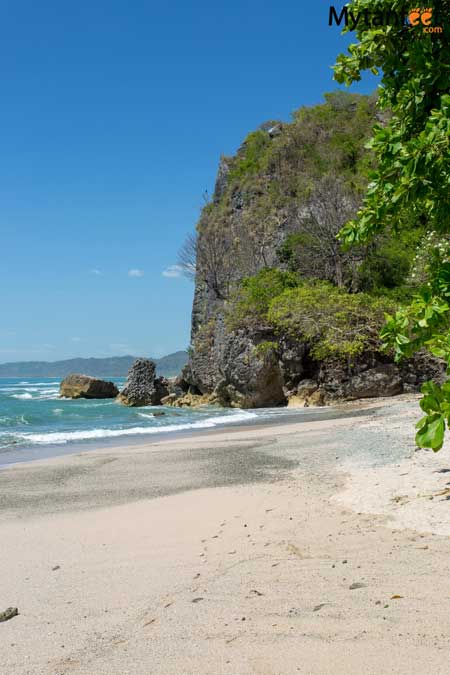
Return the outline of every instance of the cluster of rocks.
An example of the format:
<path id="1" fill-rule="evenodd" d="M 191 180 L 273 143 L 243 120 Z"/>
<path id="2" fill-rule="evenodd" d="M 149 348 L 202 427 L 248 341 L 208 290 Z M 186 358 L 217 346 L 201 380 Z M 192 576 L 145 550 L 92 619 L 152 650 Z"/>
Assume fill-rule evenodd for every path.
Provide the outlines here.
<path id="1" fill-rule="evenodd" d="M 71 374 L 61 384 L 60 395 L 69 398 L 115 398 L 126 406 L 156 406 L 193 407 L 212 404 L 231 407 L 252 408 L 286 405 L 291 407 L 320 406 L 339 401 L 388 396 L 417 391 L 422 383 L 429 379 L 442 381 L 445 371 L 444 364 L 439 360 L 420 352 L 400 365 L 393 363 L 377 354 L 365 354 L 349 366 L 337 361 L 314 362 L 310 357 L 304 344 L 285 340 L 268 349 L 262 347 L 270 343 L 267 333 L 252 334 L 238 331 L 234 333 L 223 332 L 207 351 L 194 352 L 189 363 L 178 377 L 170 380 L 156 375 L 154 362 L 147 359 L 137 359 L 129 371 L 124 388 L 120 393 L 114 383 L 83 375 Z"/>
<path id="2" fill-rule="evenodd" d="M 396 395 L 418 391 L 422 383 L 430 379 L 440 382 L 445 374 L 445 363 L 423 351 L 397 365 L 388 357 L 376 352 L 364 354 L 350 364 L 331 359 L 319 362 L 312 359 L 305 343 L 286 338 L 281 339 L 263 330 L 250 333 L 245 331 L 227 332 L 216 317 L 213 334 L 208 336 L 207 350 L 200 342 L 191 357 L 189 367 L 185 369 L 187 381 L 192 390 L 222 405 L 247 408 L 285 405 L 294 406 L 320 406 L 340 401 Z"/>
<path id="3" fill-rule="evenodd" d="M 156 376 L 156 366 L 152 360 L 139 358 L 133 364 L 129 371 L 124 387 L 120 393 L 115 383 L 81 374 L 70 374 L 60 384 L 60 397 L 76 399 L 116 398 L 118 402 L 130 407 L 168 405 L 178 407 L 194 407 L 212 402 L 213 397 L 203 394 L 196 388 L 191 386 L 183 373 L 172 379 Z"/>
<path id="4" fill-rule="evenodd" d="M 137 406 L 158 405 L 170 394 L 169 381 L 162 377 L 156 377 L 156 367 L 154 361 L 139 358 L 135 361 L 129 371 L 125 386 L 120 392 L 114 383 L 85 375 L 77 374 L 69 374 L 60 384 L 60 396 L 75 399 L 84 398 L 88 399 L 103 398 L 116 398 L 121 403 L 127 406 L 133 407 Z"/>

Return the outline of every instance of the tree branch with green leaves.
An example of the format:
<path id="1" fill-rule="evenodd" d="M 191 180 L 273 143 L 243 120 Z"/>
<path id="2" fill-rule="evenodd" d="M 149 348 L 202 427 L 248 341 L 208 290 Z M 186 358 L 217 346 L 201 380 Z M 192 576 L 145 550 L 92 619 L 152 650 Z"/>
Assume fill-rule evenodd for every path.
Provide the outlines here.
<path id="1" fill-rule="evenodd" d="M 450 0 L 430 0 L 426 5 L 432 9 L 433 26 L 442 26 L 442 33 L 426 32 L 421 23 L 410 25 L 406 21 L 374 26 L 361 21 L 357 24 L 356 42 L 349 47 L 348 54 L 339 56 L 334 67 L 336 81 L 348 85 L 360 80 L 362 71 L 368 70 L 381 75 L 378 106 L 387 112 L 385 123 L 375 126 L 370 145 L 376 161 L 362 206 L 356 217 L 342 228 L 339 237 L 347 245 L 366 242 L 377 233 L 389 229 L 393 236 L 403 229 L 425 227 L 430 233 L 449 233 L 450 227 Z M 423 347 L 445 361 L 450 376 L 450 261 L 430 259 L 428 280 L 409 306 L 388 317 L 381 336 L 386 348 L 393 349 L 397 361 Z M 442 386 L 428 381 L 422 388 L 421 408 L 426 413 L 417 426 L 416 442 L 420 446 L 438 450 L 442 447 L 446 427 L 450 427 L 450 377 Z M 373 11 L 400 14 L 405 11 L 403 0 L 354 0 L 346 6 L 355 15 Z"/>

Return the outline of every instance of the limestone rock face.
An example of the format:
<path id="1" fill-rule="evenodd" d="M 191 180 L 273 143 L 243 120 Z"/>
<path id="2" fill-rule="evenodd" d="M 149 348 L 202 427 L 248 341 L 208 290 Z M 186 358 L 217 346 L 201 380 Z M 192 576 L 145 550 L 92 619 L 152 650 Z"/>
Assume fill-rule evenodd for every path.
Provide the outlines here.
<path id="1" fill-rule="evenodd" d="M 293 395 L 303 395 L 299 389 L 300 385 L 308 380 L 304 380 L 304 372 L 306 349 L 305 344 L 300 341 L 295 342 L 291 339 L 284 337 L 279 342 L 280 351 L 279 362 L 281 373 L 283 380 L 283 388 L 286 398 L 290 398 Z M 317 383 L 315 387 L 317 390 Z"/>
<path id="2" fill-rule="evenodd" d="M 310 406 L 323 405 L 323 398 L 324 400 L 323 392 L 320 391 L 317 381 L 310 379 L 303 379 L 298 385 L 296 391 L 288 400 L 288 407 L 306 407 Z"/>
<path id="3" fill-rule="evenodd" d="M 339 401 L 382 396 L 391 396 L 405 392 L 418 390 L 423 382 L 429 379 L 440 382 L 445 372 L 445 364 L 425 353 L 419 354 L 397 365 L 389 355 L 371 349 L 348 362 L 338 362 L 332 357 L 322 360 L 314 359 L 314 345 L 301 335 L 274 331 L 265 320 L 244 322 L 236 331 L 226 319 L 233 302 L 233 289 L 249 272 L 232 259 L 234 248 L 223 247 L 220 236 L 222 229 L 226 241 L 227 232 L 243 233 L 244 239 L 250 223 L 260 218 L 258 203 L 266 209 L 267 185 L 272 184 L 265 174 L 250 190 L 244 181 L 228 181 L 232 163 L 224 157 L 220 163 L 212 205 L 202 215 L 200 220 L 197 265 L 191 327 L 191 351 L 189 361 L 182 374 L 171 386 L 169 405 L 191 405 L 208 397 L 211 403 L 239 407 L 269 407 L 287 404 L 293 406 L 324 405 Z M 280 256 L 281 246 L 296 229 L 290 208 L 280 206 L 276 214 L 278 222 L 262 257 L 252 261 L 251 275 L 264 267 L 286 269 L 286 260 Z M 283 133 L 283 125 L 272 122 L 261 127 L 271 139 Z M 211 245 L 216 256 L 215 277 L 211 278 L 210 261 Z M 237 154 L 238 159 L 245 156 L 245 142 Z M 211 238 L 211 232 L 218 234 L 218 239 Z M 219 217 L 214 218 L 214 208 Z"/>
<path id="4" fill-rule="evenodd" d="M 226 405 L 244 408 L 253 408 L 283 405 L 286 401 L 283 389 L 283 379 L 276 354 L 270 350 L 266 352 L 259 349 L 259 345 L 264 341 L 257 341 L 259 336 L 251 336 L 242 331 L 226 335 L 223 347 L 221 364 L 221 378 L 217 383 L 213 393 L 219 401 Z"/>
<path id="5" fill-rule="evenodd" d="M 91 399 L 115 398 L 119 392 L 115 384 L 111 382 L 80 374 L 70 374 L 61 382 L 60 389 L 60 397 L 76 399 L 82 398 Z"/>
<path id="6" fill-rule="evenodd" d="M 319 387 L 327 402 L 389 396 L 394 396 L 404 392 L 404 381 L 399 367 L 391 362 L 381 361 L 373 355 L 368 354 L 362 356 L 350 369 L 343 363 L 322 362 L 317 376 Z"/>
<path id="7" fill-rule="evenodd" d="M 395 364 L 384 364 L 373 368 L 371 368 L 357 375 L 351 379 L 345 387 L 344 398 L 348 400 L 386 396 L 394 396 L 403 393 L 403 382 L 399 370 Z"/>
<path id="8" fill-rule="evenodd" d="M 163 404 L 174 407 L 183 407 L 196 408 L 204 406 L 214 405 L 218 403 L 215 397 L 207 394 L 201 395 L 189 393 L 186 393 L 181 396 L 172 398 L 173 395 L 170 395 L 163 400 Z"/>
<path id="9" fill-rule="evenodd" d="M 152 405 L 160 405 L 162 399 L 168 396 L 169 392 L 168 384 L 166 379 L 162 377 L 158 378 L 155 377 L 155 363 L 148 359 L 137 359 L 129 370 L 124 389 L 119 394 L 118 400 L 125 405 L 133 407 Z"/>

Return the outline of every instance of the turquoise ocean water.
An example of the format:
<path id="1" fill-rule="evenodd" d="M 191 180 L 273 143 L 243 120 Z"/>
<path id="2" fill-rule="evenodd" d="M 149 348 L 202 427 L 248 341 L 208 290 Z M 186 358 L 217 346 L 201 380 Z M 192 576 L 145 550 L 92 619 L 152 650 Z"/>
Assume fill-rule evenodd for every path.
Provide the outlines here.
<path id="1" fill-rule="evenodd" d="M 370 414 L 376 418 L 384 414 L 383 407 L 372 410 L 340 410 L 339 407 L 290 409 L 286 408 L 269 408 L 253 410 L 226 409 L 209 406 L 195 409 L 163 407 L 128 408 L 111 399 L 101 400 L 72 400 L 59 397 L 60 380 L 56 378 L 0 378 L 0 467 L 13 463 L 92 449 L 101 446 L 118 446 L 149 441 L 157 434 L 184 434 L 228 426 L 266 423 L 307 422 L 319 419 L 335 419 L 341 417 L 357 417 Z M 353 428 L 341 433 L 346 456 L 360 455 L 382 463 L 403 456 L 407 447 L 401 435 L 397 444 L 394 437 L 383 443 L 380 430 L 376 425 L 372 432 L 368 427 L 363 438 L 356 435 Z M 389 404 L 389 409 L 398 408 L 400 413 L 409 404 L 405 402 L 392 400 Z M 112 378 L 120 389 L 126 378 Z M 154 414 L 159 412 L 164 412 L 162 416 Z"/>
<path id="2" fill-rule="evenodd" d="M 110 399 L 102 400 L 70 400 L 59 397 L 59 378 L 12 378 L 0 380 L 0 465 L 2 453 L 33 447 L 79 443 L 103 439 L 118 439 L 129 436 L 149 436 L 155 433 L 210 428 L 223 424 L 249 421 L 258 415 L 253 411 L 227 410 L 211 407 L 193 410 L 162 407 L 127 408 Z M 123 387 L 124 379 L 113 379 L 119 388 Z M 163 416 L 154 416 L 155 411 L 164 412 Z"/>

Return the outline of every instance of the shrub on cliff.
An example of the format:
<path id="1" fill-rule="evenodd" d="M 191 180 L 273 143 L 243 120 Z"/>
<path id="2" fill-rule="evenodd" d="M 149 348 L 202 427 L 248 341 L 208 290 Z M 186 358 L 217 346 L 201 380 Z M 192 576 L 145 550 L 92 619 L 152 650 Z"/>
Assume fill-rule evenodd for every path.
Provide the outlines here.
<path id="1" fill-rule="evenodd" d="M 233 331 L 241 327 L 251 328 L 267 322 L 267 315 L 271 301 L 288 289 L 292 289 L 298 286 L 300 282 L 298 275 L 292 272 L 268 268 L 262 270 L 255 275 L 244 279 L 230 301 L 227 313 L 227 327 Z"/>
<path id="2" fill-rule="evenodd" d="M 229 179 L 239 179 L 248 174 L 257 174 L 266 168 L 270 153 L 269 148 L 271 140 L 268 132 L 260 129 L 249 134 L 246 139 L 243 146 L 244 150 L 235 162 L 233 167 L 229 174 Z"/>
<path id="3" fill-rule="evenodd" d="M 384 322 L 385 312 L 392 310 L 393 303 L 385 299 L 373 297 L 364 293 L 350 294 L 325 282 L 307 282 L 298 287 L 286 290 L 281 294 L 273 298 L 268 307 L 267 320 L 276 332 L 308 343 L 312 357 L 319 361 L 332 357 L 344 360 L 351 360 L 365 352 L 376 352 L 381 350 L 380 329 Z"/>
<path id="4" fill-rule="evenodd" d="M 312 357 L 319 361 L 332 357 L 349 361 L 367 351 L 376 352 L 381 350 L 380 329 L 385 319 L 385 313 L 395 310 L 396 303 L 392 300 L 363 293 L 351 294 L 325 281 L 301 280 L 297 274 L 277 269 L 264 269 L 252 277 L 244 279 L 227 308 L 227 326 L 232 331 L 240 328 L 255 329 L 272 329 L 275 334 L 308 343 Z"/>

